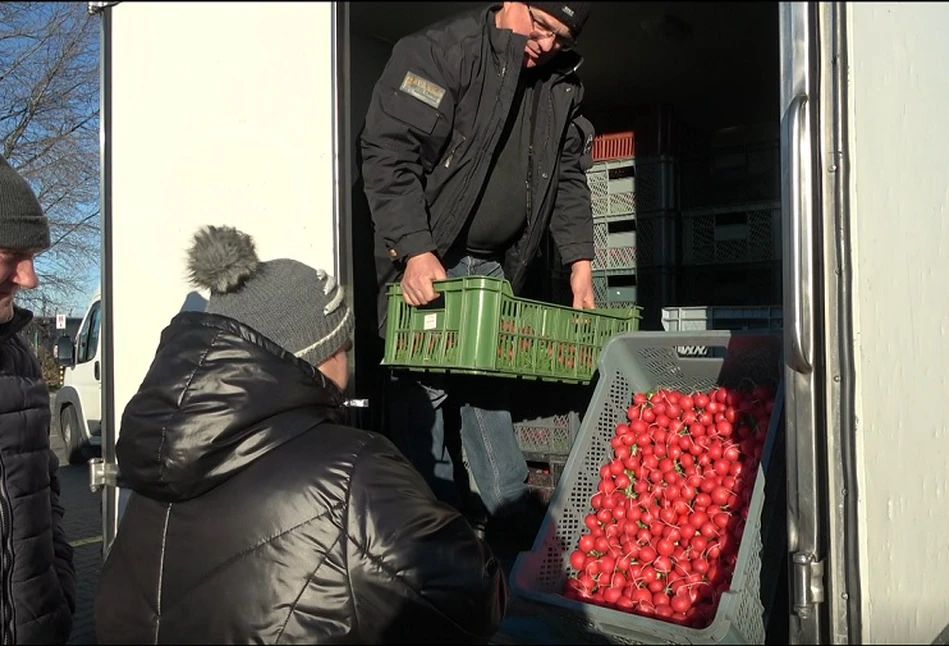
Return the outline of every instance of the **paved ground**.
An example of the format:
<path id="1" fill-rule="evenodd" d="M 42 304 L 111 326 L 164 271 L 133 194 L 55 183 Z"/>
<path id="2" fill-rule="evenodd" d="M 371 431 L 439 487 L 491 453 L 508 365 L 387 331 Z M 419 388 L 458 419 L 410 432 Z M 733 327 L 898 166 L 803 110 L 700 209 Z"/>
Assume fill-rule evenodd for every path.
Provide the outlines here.
<path id="1" fill-rule="evenodd" d="M 77 579 L 77 607 L 70 644 L 96 644 L 93 617 L 93 607 L 94 595 L 102 560 L 102 553 L 100 495 L 92 493 L 89 488 L 89 471 L 87 466 L 70 466 L 66 460 L 57 420 L 54 414 L 50 438 L 51 444 L 61 463 L 59 474 L 62 493 L 61 501 L 65 509 L 64 523 L 66 533 L 74 547 L 74 562 Z"/>

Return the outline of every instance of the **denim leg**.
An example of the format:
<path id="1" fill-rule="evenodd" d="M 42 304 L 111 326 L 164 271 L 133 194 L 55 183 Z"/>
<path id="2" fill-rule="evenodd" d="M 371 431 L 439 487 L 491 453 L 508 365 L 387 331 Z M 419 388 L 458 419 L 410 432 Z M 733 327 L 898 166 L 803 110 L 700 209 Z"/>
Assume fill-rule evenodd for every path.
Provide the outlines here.
<path id="1" fill-rule="evenodd" d="M 502 384 L 491 378 L 470 379 L 454 396 L 460 403 L 461 436 L 470 473 L 485 509 L 492 516 L 502 516 L 515 510 L 517 504 L 522 502 L 527 493 L 528 467 L 516 440 L 508 401 Z M 466 257 L 460 264 L 468 263 L 468 274 L 503 278 L 503 269 L 497 261 Z"/>
<path id="2" fill-rule="evenodd" d="M 466 404 L 461 407 L 462 428 L 461 433 L 469 468 L 486 511 L 492 516 L 503 516 L 516 510 L 518 504 L 522 503 L 527 493 L 528 467 L 514 435 L 512 419 L 508 409 L 489 407 L 486 403 L 476 404 Z"/>
<path id="3" fill-rule="evenodd" d="M 389 402 L 389 428 L 394 441 L 427 481 L 438 498 L 461 508 L 465 505 L 464 495 L 455 484 L 458 477 L 465 479 L 465 474 L 455 474 L 461 469 L 460 448 L 451 444 L 458 438 L 463 445 L 472 488 L 476 489 L 487 512 L 492 516 L 503 515 L 526 496 L 528 469 L 513 432 L 513 425 L 502 385 L 492 378 L 448 378 L 445 385 L 437 378 L 402 374 L 392 378 Z M 503 267 L 496 261 L 463 256 L 445 267 L 448 277 L 453 278 L 469 275 L 503 277 Z M 460 426 L 460 438 L 454 437 L 456 426 Z"/>
<path id="4" fill-rule="evenodd" d="M 446 439 L 443 404 L 447 397 L 445 391 L 430 383 L 424 383 L 412 376 L 400 375 L 391 378 L 388 399 L 389 428 L 393 441 L 421 474 L 439 499 L 459 507 L 461 502 L 454 481 L 455 466 L 450 453 L 450 446 Z"/>
<path id="5" fill-rule="evenodd" d="M 420 375 L 411 373 L 401 373 L 391 377 L 387 395 L 387 425 L 393 441 L 406 457 L 421 474 L 439 499 L 461 509 L 462 497 L 455 483 L 455 471 L 461 467 L 461 459 L 454 460 L 452 456 L 453 451 L 458 458 L 461 452 L 459 432 L 456 428 L 449 428 L 446 434 L 446 421 L 453 427 L 461 425 L 453 422 L 457 415 L 449 415 L 446 420 L 445 402 L 447 398 L 444 381 L 441 376 Z M 451 278 L 467 274 L 468 263 L 464 257 L 445 269 Z M 456 452 L 452 442 L 459 444 Z"/>

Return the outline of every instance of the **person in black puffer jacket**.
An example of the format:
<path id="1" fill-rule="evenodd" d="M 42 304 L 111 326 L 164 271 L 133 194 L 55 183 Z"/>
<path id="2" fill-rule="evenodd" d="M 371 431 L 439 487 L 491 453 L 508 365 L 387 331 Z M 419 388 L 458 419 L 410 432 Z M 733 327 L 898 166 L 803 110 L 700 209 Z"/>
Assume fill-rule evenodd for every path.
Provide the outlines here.
<path id="1" fill-rule="evenodd" d="M 460 513 L 436 499 L 422 478 L 386 437 L 341 425 L 342 397 L 348 378 L 347 352 L 354 323 L 342 290 L 328 274 L 289 259 L 258 262 L 252 238 L 230 227 L 206 227 L 197 233 L 188 258 L 193 283 L 211 290 L 207 311 L 178 313 L 162 334 L 157 353 L 141 385 L 124 410 L 116 451 L 123 484 L 133 490 L 101 574 L 95 605 L 97 639 L 102 643 L 487 643 L 497 629 L 506 606 L 506 586 L 499 563 Z"/>
<path id="2" fill-rule="evenodd" d="M 50 411 L 49 393 L 37 360 L 29 346 L 17 334 L 32 320 L 32 313 L 13 305 L 18 290 L 35 288 L 38 282 L 33 265 L 34 254 L 50 246 L 48 221 L 27 182 L 0 155 L 0 644 L 37 644 L 66 643 L 71 630 L 75 608 L 75 578 L 72 547 L 68 543 L 63 527 L 64 510 L 59 501 L 58 460 L 49 445 Z"/>

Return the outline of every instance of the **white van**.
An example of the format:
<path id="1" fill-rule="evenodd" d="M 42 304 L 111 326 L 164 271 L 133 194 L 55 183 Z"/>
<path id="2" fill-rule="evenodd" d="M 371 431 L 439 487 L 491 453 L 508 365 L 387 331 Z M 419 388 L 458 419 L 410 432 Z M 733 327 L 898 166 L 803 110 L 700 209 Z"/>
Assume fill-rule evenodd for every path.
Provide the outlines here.
<path id="1" fill-rule="evenodd" d="M 101 381 L 102 377 L 101 354 L 101 305 L 100 290 L 97 289 L 84 315 L 83 320 L 75 339 L 65 336 L 60 338 L 58 344 L 58 362 L 65 367 L 62 386 L 57 392 L 55 398 L 55 408 L 58 425 L 70 464 L 74 465 L 83 463 L 96 454 L 101 444 Z"/>

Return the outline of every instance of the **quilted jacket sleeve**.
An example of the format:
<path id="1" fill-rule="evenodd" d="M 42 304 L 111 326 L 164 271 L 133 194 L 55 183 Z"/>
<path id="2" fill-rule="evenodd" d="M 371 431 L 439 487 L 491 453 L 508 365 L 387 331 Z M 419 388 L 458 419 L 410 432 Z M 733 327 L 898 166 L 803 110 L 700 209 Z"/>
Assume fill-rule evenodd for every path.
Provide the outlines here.
<path id="1" fill-rule="evenodd" d="M 478 538 L 463 516 L 449 506 L 438 501 L 420 475 L 385 437 L 376 436 L 364 449 L 357 461 L 352 479 L 348 520 L 349 547 L 347 556 L 358 631 L 361 638 L 370 642 L 409 643 L 486 643 L 495 634 L 505 611 L 507 594 L 501 566 L 485 543 Z"/>

